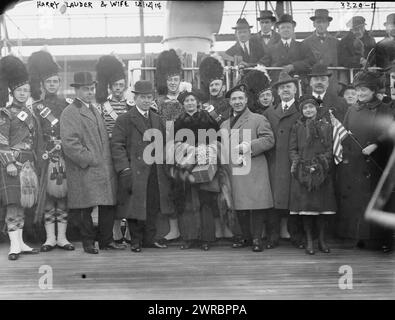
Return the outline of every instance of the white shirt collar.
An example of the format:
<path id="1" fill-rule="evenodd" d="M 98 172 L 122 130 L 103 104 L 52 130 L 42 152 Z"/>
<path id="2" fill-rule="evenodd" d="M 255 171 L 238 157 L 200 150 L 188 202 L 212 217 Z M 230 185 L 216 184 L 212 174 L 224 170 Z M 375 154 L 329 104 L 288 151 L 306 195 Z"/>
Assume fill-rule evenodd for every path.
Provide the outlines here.
<path id="1" fill-rule="evenodd" d="M 292 106 L 292 103 L 293 105 L 295 101 L 294 97 L 293 99 L 287 102 L 283 101 L 281 101 L 283 110 L 285 109 L 285 105 L 287 105 L 287 109 Z"/>
<path id="2" fill-rule="evenodd" d="M 147 111 L 149 115 L 149 110 L 145 111 L 141 110 L 136 104 L 136 107 L 138 111 L 141 115 L 145 117 L 145 116 L 147 113 Z"/>
<path id="3" fill-rule="evenodd" d="M 318 94 L 313 91 L 312 94 L 315 98 L 318 98 L 318 96 L 322 97 L 320 98 L 323 99 L 326 93 L 326 90 L 324 93 L 320 94 Z"/>
<path id="4" fill-rule="evenodd" d="M 290 46 L 292 39 L 286 39 L 288 40 L 281 39 L 282 42 L 285 46 L 285 43 L 289 44 L 287 45 Z"/>
<path id="5" fill-rule="evenodd" d="M 248 54 L 250 54 L 249 41 L 247 41 L 243 43 L 240 41 L 239 43 L 243 50 L 244 50 L 244 44 L 245 44 L 247 48 Z"/>

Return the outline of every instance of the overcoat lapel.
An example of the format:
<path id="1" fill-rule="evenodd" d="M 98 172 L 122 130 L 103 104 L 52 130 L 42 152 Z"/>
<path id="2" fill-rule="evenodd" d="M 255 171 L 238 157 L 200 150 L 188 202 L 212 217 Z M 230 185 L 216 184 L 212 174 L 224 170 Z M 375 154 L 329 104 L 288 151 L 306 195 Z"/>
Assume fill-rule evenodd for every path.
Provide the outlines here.
<path id="1" fill-rule="evenodd" d="M 135 108 L 133 108 L 130 113 L 130 119 L 132 123 L 136 128 L 142 135 L 143 136 L 146 130 L 149 129 L 147 125 L 145 123 L 142 118 L 142 116 L 137 109 L 137 107 Z"/>

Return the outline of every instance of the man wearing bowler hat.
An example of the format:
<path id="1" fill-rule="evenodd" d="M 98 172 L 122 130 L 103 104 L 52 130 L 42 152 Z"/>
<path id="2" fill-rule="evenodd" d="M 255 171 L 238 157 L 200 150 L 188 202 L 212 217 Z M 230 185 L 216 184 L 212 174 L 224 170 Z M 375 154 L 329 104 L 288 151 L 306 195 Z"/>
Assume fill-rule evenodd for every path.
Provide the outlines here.
<path id="1" fill-rule="evenodd" d="M 332 73 L 328 71 L 328 69 L 326 65 L 318 63 L 312 67 L 312 72 L 308 76 L 312 94 L 320 103 L 320 107 L 318 110 L 318 117 L 324 117 L 330 122 L 329 110 L 331 110 L 333 114 L 339 121 L 343 122 L 343 120 L 348 108 L 344 99 L 342 99 L 337 95 L 336 88 L 331 87 L 330 80 Z"/>
<path id="2" fill-rule="evenodd" d="M 376 63 L 377 67 L 385 68 L 390 67 L 395 64 L 395 13 L 387 15 L 384 25 L 386 28 L 387 36 L 377 44 L 376 49 Z"/>
<path id="3" fill-rule="evenodd" d="M 113 237 L 114 212 L 113 207 L 116 203 L 116 179 L 111 156 L 108 136 L 103 119 L 92 103 L 95 96 L 95 82 L 90 72 L 76 72 L 74 76 L 74 82 L 70 85 L 75 88 L 76 97 L 72 103 L 64 109 L 60 119 L 60 132 L 67 170 L 68 206 L 70 212 L 77 224 L 81 233 L 83 248 L 86 253 L 97 254 L 98 250 L 94 244 L 96 236 L 91 215 L 93 208 L 98 206 L 99 241 L 99 248 L 103 250 L 112 249 L 124 249 L 125 247 L 115 244 Z"/>
<path id="4" fill-rule="evenodd" d="M 271 47 L 268 50 L 260 61 L 260 63 L 267 67 L 283 67 L 286 72 L 291 75 L 297 74 L 300 75 L 306 74 L 310 71 L 311 67 L 315 62 L 315 59 L 313 54 L 309 47 L 305 44 L 294 40 L 294 31 L 296 24 L 291 15 L 284 13 L 276 23 L 281 39 L 278 43 Z M 270 73 L 274 82 L 278 79 L 279 71 L 275 71 Z"/>
<path id="5" fill-rule="evenodd" d="M 299 248 L 304 248 L 304 238 L 302 224 L 300 217 L 296 215 L 289 215 L 289 206 L 291 175 L 291 162 L 289 156 L 289 141 L 292 128 L 300 116 L 297 106 L 296 96 L 297 90 L 297 79 L 292 77 L 284 71 L 282 71 L 277 82 L 273 83 L 273 89 L 276 90 L 281 100 L 278 104 L 268 108 L 263 114 L 268 119 L 274 134 L 276 143 L 274 147 L 267 152 L 271 188 L 273 193 L 273 208 L 267 216 L 267 235 L 268 241 L 266 247 L 270 249 L 278 246 L 280 236 L 281 218 L 287 218 L 287 225 L 292 244 Z"/>
<path id="6" fill-rule="evenodd" d="M 366 22 L 364 17 L 360 16 L 354 16 L 347 24 L 350 30 L 340 41 L 339 45 L 338 56 L 339 65 L 344 67 L 351 68 L 359 68 L 364 66 L 367 62 L 368 55 L 371 50 L 376 47 L 376 43 L 374 39 L 365 28 Z M 374 59 L 368 62 L 371 67 L 375 64 Z M 375 56 L 371 56 L 372 58 Z"/>
<path id="7" fill-rule="evenodd" d="M 329 25 L 333 18 L 329 16 L 329 13 L 327 9 L 316 9 L 314 16 L 309 19 L 313 21 L 313 25 L 315 29 L 313 33 L 302 42 L 307 45 L 313 53 L 317 62 L 326 65 L 330 67 L 336 67 L 338 64 L 338 52 L 337 52 L 339 43 L 338 39 L 333 36 L 329 34 L 328 30 Z"/>
<path id="8" fill-rule="evenodd" d="M 225 53 L 231 56 L 242 56 L 242 61 L 239 66 L 242 67 L 248 67 L 256 65 L 259 60 L 264 56 L 265 52 L 263 47 L 259 40 L 251 36 L 251 27 L 245 18 L 240 18 L 237 22 L 235 27 L 231 28 L 235 30 L 236 40 L 237 42 L 231 47 Z"/>
<path id="9" fill-rule="evenodd" d="M 171 191 L 169 179 L 165 172 L 165 156 L 166 130 L 160 116 L 150 110 L 154 96 L 154 91 L 152 83 L 146 80 L 136 81 L 134 90 L 136 106 L 126 113 L 119 116 L 116 120 L 111 141 L 111 147 L 113 163 L 118 176 L 118 190 L 117 197 L 119 213 L 127 219 L 131 236 L 131 252 L 141 252 L 142 247 L 159 248 L 167 248 L 166 244 L 159 240 L 155 239 L 156 233 L 156 221 L 159 213 L 167 215 L 174 213 L 174 207 L 170 193 Z M 147 153 L 151 141 L 156 143 L 157 148 Z M 154 132 L 161 134 L 162 142 L 156 141 L 157 137 L 153 136 Z M 160 146 L 164 150 L 159 150 Z"/>
<path id="10" fill-rule="evenodd" d="M 279 42 L 281 38 L 279 34 L 275 31 L 274 30 L 274 26 L 276 21 L 276 17 L 274 15 L 273 17 L 273 12 L 269 10 L 262 10 L 261 12 L 260 10 L 260 15 L 257 19 L 258 22 L 259 20 L 261 30 L 257 33 L 254 37 L 260 40 L 264 50 L 267 50 L 269 46 L 270 47 Z"/>

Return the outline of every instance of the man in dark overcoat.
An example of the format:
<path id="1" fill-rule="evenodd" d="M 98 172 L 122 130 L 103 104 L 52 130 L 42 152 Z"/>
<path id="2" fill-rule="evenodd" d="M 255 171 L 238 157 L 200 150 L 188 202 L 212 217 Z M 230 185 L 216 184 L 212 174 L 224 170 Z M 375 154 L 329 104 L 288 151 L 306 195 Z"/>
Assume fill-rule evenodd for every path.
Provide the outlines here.
<path id="1" fill-rule="evenodd" d="M 309 47 L 305 44 L 294 40 L 294 30 L 296 23 L 290 14 L 285 14 L 280 17 L 278 22 L 276 23 L 281 39 L 278 43 L 271 47 L 265 53 L 264 57 L 258 62 L 267 67 L 283 67 L 285 71 L 291 75 L 297 74 L 300 75 L 306 74 L 310 71 L 311 67 L 315 62 L 315 58 Z M 279 71 L 271 71 L 270 74 L 274 82 L 278 79 Z"/>
<path id="2" fill-rule="evenodd" d="M 159 213 L 169 215 L 174 213 L 174 207 L 170 192 L 171 191 L 169 178 L 166 174 L 164 161 L 165 157 L 164 147 L 166 132 L 164 125 L 161 120 L 160 116 L 150 110 L 153 99 L 153 85 L 148 81 L 143 80 L 136 82 L 134 91 L 136 107 L 117 118 L 113 131 L 111 142 L 112 155 L 114 166 L 119 178 L 118 208 L 127 219 L 131 236 L 131 251 L 136 252 L 141 252 L 141 247 L 166 248 L 164 243 L 155 239 L 156 233 L 156 221 Z M 154 139 L 156 148 L 153 152 L 147 152 L 152 140 L 154 132 L 159 133 L 163 140 L 159 141 L 157 135 Z M 155 158 L 152 162 L 151 155 Z"/>
<path id="3" fill-rule="evenodd" d="M 259 60 L 264 56 L 265 52 L 263 47 L 260 41 L 251 35 L 251 30 L 252 26 L 250 26 L 245 18 L 240 18 L 237 22 L 235 27 L 231 28 L 235 30 L 236 43 L 225 52 L 228 55 L 233 57 L 236 56 L 242 56 L 242 61 L 239 66 L 242 67 L 248 67 L 256 65 Z"/>
<path id="4" fill-rule="evenodd" d="M 303 232 L 300 217 L 289 215 L 289 205 L 291 174 L 291 162 L 289 156 L 289 144 L 291 129 L 300 116 L 295 98 L 297 90 L 297 79 L 291 77 L 286 72 L 282 71 L 278 80 L 273 86 L 277 91 L 280 98 L 281 102 L 267 109 L 263 114 L 269 121 L 275 136 L 275 147 L 267 152 L 267 156 L 269 167 L 270 181 L 273 194 L 274 208 L 268 215 L 267 222 L 267 234 L 268 240 L 266 248 L 270 249 L 275 247 L 279 244 L 280 232 L 280 223 L 282 217 L 287 217 L 287 224 L 292 243 L 298 247 L 303 248 Z"/>
<path id="5" fill-rule="evenodd" d="M 64 153 L 67 172 L 68 206 L 70 214 L 77 222 L 81 235 L 84 252 L 97 255 L 98 251 L 94 245 L 96 234 L 91 215 L 94 207 L 98 206 L 99 248 L 103 250 L 112 249 L 125 249 L 125 247 L 117 245 L 113 239 L 114 206 L 116 202 L 115 196 L 116 192 L 116 178 L 111 158 L 109 140 L 104 122 L 99 112 L 92 104 L 95 93 L 95 82 L 90 72 L 76 72 L 74 76 L 74 82 L 70 85 L 75 88 L 76 98 L 63 112 L 60 119 L 60 134 Z"/>
<path id="6" fill-rule="evenodd" d="M 260 10 L 260 16 L 256 20 L 259 21 L 261 29 L 256 35 L 252 36 L 260 41 L 265 51 L 267 51 L 269 47 L 271 47 L 280 41 L 281 37 L 274 29 L 276 18 L 273 14 L 273 12 L 269 10 Z"/>
<path id="7" fill-rule="evenodd" d="M 385 24 L 387 35 L 384 39 L 377 43 L 376 48 L 376 63 L 377 67 L 384 68 L 390 67 L 395 61 L 395 13 L 387 15 Z"/>

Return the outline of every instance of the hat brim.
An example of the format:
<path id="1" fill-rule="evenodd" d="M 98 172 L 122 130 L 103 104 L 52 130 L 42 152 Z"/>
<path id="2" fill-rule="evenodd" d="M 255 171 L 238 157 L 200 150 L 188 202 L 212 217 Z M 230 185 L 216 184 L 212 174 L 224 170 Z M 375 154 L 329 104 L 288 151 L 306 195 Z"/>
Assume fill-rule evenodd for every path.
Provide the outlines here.
<path id="1" fill-rule="evenodd" d="M 293 84 L 297 85 L 298 81 L 297 79 L 288 79 L 290 80 L 281 81 L 274 83 L 272 86 L 273 89 L 277 89 L 278 86 L 283 84 L 290 83 L 295 83 Z"/>
<path id="2" fill-rule="evenodd" d="M 332 75 L 332 73 L 320 73 L 318 74 L 307 74 L 308 77 L 313 77 L 322 76 L 326 76 L 331 77 Z"/>
<path id="3" fill-rule="evenodd" d="M 330 23 L 333 19 L 333 17 L 327 16 L 328 17 L 320 16 L 313 16 L 309 18 L 311 19 L 310 20 L 314 21 L 318 18 L 320 18 L 328 20 Z"/>
<path id="4" fill-rule="evenodd" d="M 247 95 L 247 86 L 243 84 L 244 85 L 238 85 L 237 87 L 233 88 L 227 92 L 226 91 L 225 98 L 230 98 L 231 94 L 238 91 L 243 92 Z M 245 89 L 240 89 L 243 87 Z"/>
<path id="5" fill-rule="evenodd" d="M 296 26 L 296 22 L 293 20 L 291 21 L 277 21 L 276 23 L 276 27 L 277 27 L 282 24 L 285 23 L 289 23 L 293 24 L 294 28 Z"/>
<path id="6" fill-rule="evenodd" d="M 135 94 L 154 94 L 154 91 L 142 91 L 144 92 L 140 91 L 136 91 L 132 90 L 130 91 L 133 92 Z"/>
<path id="7" fill-rule="evenodd" d="M 259 17 L 258 16 L 257 21 L 265 20 L 269 20 L 269 18 L 272 22 L 276 22 L 277 21 L 276 17 L 272 16 L 273 17 Z"/>
<path id="8" fill-rule="evenodd" d="M 73 83 L 69 85 L 72 87 L 76 87 L 89 86 L 97 83 L 97 81 L 92 81 L 94 82 L 81 84 L 77 83 Z"/>
<path id="9" fill-rule="evenodd" d="M 242 29 L 250 29 L 254 27 L 252 26 L 245 26 L 241 27 L 233 27 L 231 28 L 235 30 Z"/>

